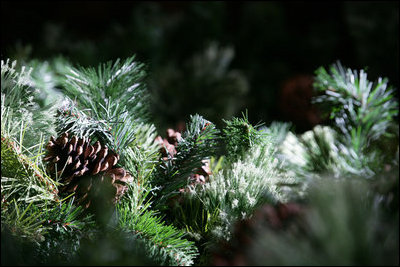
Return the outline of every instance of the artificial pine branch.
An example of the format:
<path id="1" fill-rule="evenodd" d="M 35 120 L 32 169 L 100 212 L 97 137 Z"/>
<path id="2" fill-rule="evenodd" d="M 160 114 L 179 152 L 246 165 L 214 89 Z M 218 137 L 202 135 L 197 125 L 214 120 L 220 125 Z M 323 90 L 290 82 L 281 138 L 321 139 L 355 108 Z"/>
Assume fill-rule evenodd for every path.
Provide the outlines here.
<path id="1" fill-rule="evenodd" d="M 74 205 L 74 198 L 63 201 L 61 201 L 56 205 L 50 205 L 43 210 L 41 218 L 43 218 L 42 226 L 47 230 L 44 236 L 44 241 L 39 243 L 37 250 L 38 257 L 40 260 L 40 264 L 50 265 L 53 264 L 66 264 L 76 257 L 77 254 L 80 247 L 81 240 L 85 238 L 90 239 L 90 236 L 98 230 L 93 219 L 92 215 L 84 214 L 84 210 L 82 207 Z"/>
<path id="2" fill-rule="evenodd" d="M 219 131 L 214 124 L 208 121 L 201 116 L 197 114 L 192 116 L 190 121 L 187 125 L 186 130 L 183 134 L 182 138 L 178 141 L 176 148 L 177 153 L 172 158 L 172 154 L 168 156 L 167 160 L 161 159 L 162 161 L 159 169 L 159 173 L 155 178 L 154 185 L 160 187 L 160 191 L 157 195 L 158 206 L 162 209 L 165 204 L 165 201 L 177 194 L 179 194 L 179 189 L 186 187 L 189 181 L 189 176 L 198 168 L 202 166 L 202 161 L 210 157 L 215 154 L 218 148 L 218 135 Z"/>
<path id="3" fill-rule="evenodd" d="M 339 62 L 330 67 L 330 74 L 322 66 L 317 70 L 314 86 L 316 91 L 321 94 L 312 100 L 321 107 L 334 121 L 333 128 L 317 126 L 311 131 L 305 133 L 298 137 L 291 133 L 287 135 L 285 140 L 280 147 L 280 155 L 286 159 L 286 167 L 302 177 L 317 177 L 322 174 L 328 173 L 336 177 L 352 177 L 356 176 L 371 177 L 383 170 L 384 164 L 388 164 L 395 154 L 395 150 L 399 143 L 394 137 L 398 136 L 398 127 L 396 127 L 394 119 L 398 113 L 398 102 L 394 98 L 394 91 L 387 83 L 387 79 L 379 78 L 377 82 L 373 83 L 367 80 L 367 75 L 362 69 L 358 72 L 346 69 Z M 388 145 L 393 148 L 386 148 Z"/>
<path id="4" fill-rule="evenodd" d="M 1 62 L 1 91 L 2 95 L 6 95 L 7 97 L 4 103 L 4 105 L 12 108 L 17 109 L 24 105 L 33 105 L 32 98 L 33 100 L 33 91 L 34 91 L 31 87 L 30 75 L 32 71 L 31 67 L 27 72 L 25 66 L 23 66 L 19 69 L 16 69 L 17 61 L 10 62 L 8 58 L 5 63 L 2 59 Z"/>
<path id="5" fill-rule="evenodd" d="M 24 145 L 29 147 L 37 144 L 43 136 L 49 136 L 54 133 L 54 128 L 50 126 L 54 123 L 54 114 L 56 110 L 56 102 L 53 106 L 45 105 L 39 105 L 38 100 L 42 92 L 40 87 L 37 87 L 36 79 L 32 76 L 35 70 L 30 67 L 28 72 L 25 65 L 20 66 L 15 60 L 10 64 L 8 59 L 5 63 L 2 59 L 1 64 L 1 109 L 2 134 L 16 137 L 15 135 L 20 133 L 19 125 L 23 124 L 27 129 L 25 133 L 26 137 L 24 140 Z"/>
<path id="6" fill-rule="evenodd" d="M 335 177 L 351 177 L 355 176 L 372 177 L 374 173 L 373 170 L 378 168 L 376 160 L 377 154 L 373 153 L 368 154 L 364 153 L 358 153 L 351 147 L 347 146 L 340 141 L 337 132 L 333 129 L 327 126 L 321 126 L 317 125 L 311 130 L 306 132 L 299 136 L 289 132 L 285 139 L 279 147 L 279 156 L 284 159 L 285 167 L 301 177 L 316 178 L 323 174 L 330 174 Z"/>
<path id="7" fill-rule="evenodd" d="M 214 220 L 215 224 L 209 227 L 212 233 L 213 239 L 218 240 L 222 239 L 229 240 L 231 236 L 233 224 L 236 221 L 248 218 L 252 216 L 252 212 L 262 203 L 268 202 L 271 203 L 288 201 L 291 197 L 296 198 L 302 191 L 302 187 L 292 190 L 287 186 L 296 186 L 300 181 L 279 171 L 280 162 L 275 156 L 275 149 L 273 143 L 265 140 L 264 143 L 253 147 L 249 149 L 244 157 L 226 167 L 209 178 L 211 181 L 195 192 L 209 214 L 213 214 L 218 210 L 218 220 Z"/>
<path id="8" fill-rule="evenodd" d="M 33 202 L 27 204 L 23 202 L 19 202 L 14 199 L 7 201 L 6 199 L 2 199 L 1 208 L 1 226 L 2 232 L 6 228 L 14 235 L 33 242 L 39 242 L 44 240 L 44 235 L 48 229 L 43 225 L 43 216 L 42 211 L 38 210 L 33 210 L 32 206 Z"/>
<path id="9" fill-rule="evenodd" d="M 256 129 L 262 126 L 262 124 L 258 124 L 254 126 L 248 121 L 247 110 L 246 113 L 243 113 L 243 118 L 234 117 L 230 120 L 223 120 L 226 125 L 223 130 L 223 140 L 225 147 L 225 155 L 228 160 L 235 161 L 243 156 L 250 148 L 258 145 L 262 143 L 263 139 L 263 132 Z"/>
<path id="10" fill-rule="evenodd" d="M 41 155 L 40 150 L 34 158 L 30 158 L 21 152 L 25 150 L 21 144 L 11 137 L 5 137 L 1 136 L 1 184 L 2 198 L 3 196 L 10 201 L 13 199 L 20 203 L 22 201 L 27 203 L 34 202 L 38 205 L 43 205 L 48 201 L 53 201 L 58 199 L 56 183 L 48 176 L 44 170 L 44 168 L 39 161 Z"/>
<path id="11" fill-rule="evenodd" d="M 30 80 L 32 85 L 38 92 L 35 96 L 35 100 L 39 105 L 41 107 L 50 106 L 48 105 L 54 106 L 63 100 L 64 97 L 60 90 L 61 85 L 63 80 L 65 76 L 68 72 L 71 65 L 65 58 L 60 56 L 49 60 L 43 61 L 35 59 L 29 61 L 25 63 L 28 66 L 33 69 L 30 76 Z"/>
<path id="12" fill-rule="evenodd" d="M 64 84 L 65 94 L 70 97 L 77 100 L 83 108 L 88 108 L 92 111 L 95 118 L 100 119 L 110 120 L 111 118 L 108 111 L 111 110 L 116 114 L 127 112 L 137 120 L 146 121 L 148 114 L 146 103 L 148 97 L 144 83 L 145 73 L 143 64 L 135 61 L 135 55 L 121 62 L 119 58 L 113 63 L 110 61 L 104 64 L 100 64 L 97 70 L 94 68 L 86 68 L 80 67 L 71 69 Z M 103 108 L 111 105 L 114 108 Z"/>
<path id="13" fill-rule="evenodd" d="M 159 147 L 155 140 L 157 133 L 154 125 L 152 124 L 141 123 L 136 127 L 135 137 L 133 141 L 125 150 L 125 154 L 126 158 L 125 163 L 126 168 L 130 170 L 138 182 L 143 185 L 148 186 L 151 181 L 153 171 L 155 170 L 157 164 L 160 156 L 159 151 Z"/>
<path id="14" fill-rule="evenodd" d="M 151 202 L 147 199 L 151 191 L 139 183 L 133 183 L 128 193 L 121 202 L 117 205 L 118 227 L 129 235 L 133 235 L 145 245 L 147 253 L 150 253 L 153 259 L 160 265 L 192 265 L 198 253 L 194 243 L 185 239 L 185 234 L 171 225 L 166 225 L 154 210 L 150 209 Z"/>
<path id="15" fill-rule="evenodd" d="M 79 119 L 71 118 L 69 114 L 75 114 L 73 106 L 65 108 L 60 115 L 61 119 L 64 123 L 63 131 L 72 129 L 75 134 L 88 136 L 93 134 L 117 153 L 121 154 L 122 161 L 124 161 L 124 149 L 133 141 L 137 125 L 143 122 L 147 122 L 149 116 L 147 107 L 148 97 L 145 85 L 143 81 L 145 76 L 144 65 L 135 61 L 134 55 L 121 63 L 119 59 L 114 63 L 110 62 L 98 65 L 97 72 L 95 68 L 71 68 L 64 83 L 64 93 L 68 96 L 76 101 L 81 114 L 76 114 Z M 80 117 L 88 124 L 80 124 Z M 98 126 L 92 127 L 97 122 L 101 122 Z"/>
<path id="16" fill-rule="evenodd" d="M 380 78 L 374 83 L 369 81 L 364 70 L 357 71 L 344 68 L 339 61 L 330 67 L 329 74 L 323 66 L 316 70 L 316 77 L 314 85 L 316 91 L 323 94 L 314 98 L 314 103 L 318 103 L 323 108 L 325 112 L 330 113 L 330 118 L 334 118 L 336 128 L 343 134 L 346 145 L 352 146 L 357 153 L 365 151 L 374 141 L 388 136 L 388 128 L 394 123 L 394 119 L 398 114 L 398 101 L 394 99 L 394 89 L 388 85 L 388 78 Z"/>
<path id="17" fill-rule="evenodd" d="M 329 171 L 337 177 L 362 176 L 369 178 L 386 164 L 393 154 L 379 147 L 389 141 L 388 132 L 399 135 L 394 120 L 398 112 L 392 88 L 388 87 L 386 78 L 374 84 L 368 81 L 364 72 L 347 71 L 339 64 L 331 68 L 330 74 L 323 68 L 318 69 L 315 86 L 322 94 L 315 101 L 324 105 L 335 119 L 334 129 L 319 126 L 300 136 L 293 136 L 286 124 L 275 125 L 262 129 L 249 123 L 246 115 L 226 121 L 221 135 L 214 124 L 197 115 L 191 117 L 186 131 L 175 147 L 177 153 L 161 160 L 155 140 L 157 134 L 155 128 L 148 120 L 148 96 L 144 82 L 144 65 L 135 61 L 135 56 L 122 61 L 109 62 L 96 68 L 70 67 L 69 63 L 57 60 L 48 64 L 36 60 L 27 64 L 34 67 L 31 72 L 15 63 L 3 62 L 1 67 L 2 91 L 1 111 L 2 125 L 2 225 L 12 232 L 38 243 L 32 250 L 36 257 L 46 258 L 34 261 L 41 264 L 86 262 L 80 253 L 90 253 L 92 249 L 98 249 L 96 242 L 107 242 L 109 254 L 117 253 L 137 256 L 141 253 L 161 265 L 190 265 L 203 262 L 217 240 L 231 240 L 234 222 L 250 218 L 257 207 L 265 203 L 280 203 L 306 196 L 305 189 L 309 184 L 307 178 L 316 178 Z M 43 139 L 38 137 L 51 131 L 53 111 L 48 112 L 47 102 L 58 108 L 56 125 L 59 135 L 63 132 L 101 142 L 117 153 L 121 153 L 120 165 L 132 173 L 133 181 L 127 185 L 128 190 L 117 205 L 114 224 L 101 225 L 82 215 L 81 209 L 71 202 L 57 201 L 54 181 L 43 171 L 41 162 Z M 369 215 L 361 214 L 366 210 L 364 199 L 357 199 L 349 209 L 341 209 L 343 202 L 339 199 L 326 209 L 323 204 L 330 191 L 323 189 L 319 203 L 313 202 L 319 215 L 311 221 L 311 233 L 325 250 L 324 231 L 318 231 L 329 224 L 338 234 L 328 238 L 337 242 L 321 253 L 326 258 L 341 263 L 334 254 L 345 255 L 346 251 L 337 246 L 348 232 L 342 232 L 342 221 L 334 216 L 337 209 L 344 210 L 343 214 L 358 214 L 359 220 L 376 223 Z M 380 185 L 382 179 L 374 180 L 379 193 L 369 205 L 383 209 L 388 219 L 397 207 L 392 200 L 398 198 L 390 179 Z M 202 69 L 196 77 L 211 76 L 216 81 L 230 81 L 223 58 L 215 57 L 211 49 L 204 55 L 194 60 L 194 64 L 207 65 L 216 61 L 212 72 Z M 189 185 L 189 176 L 203 164 L 204 159 L 211 159 L 209 165 L 212 171 L 207 182 L 200 186 Z M 307 250 L 308 240 L 295 237 L 293 243 L 303 246 L 299 249 L 318 263 L 321 257 Z M 266 247 L 286 245 L 292 250 L 291 244 L 275 240 L 273 233 L 270 242 Z M 177 194 L 182 194 L 173 209 L 166 210 L 169 200 Z M 64 106 L 59 106 L 60 101 L 50 98 L 60 85 L 60 100 L 64 100 Z M 39 150 L 25 149 L 24 140 L 28 139 Z M 110 263 L 115 262 L 105 253 L 101 258 Z M 215 163 L 214 158 L 223 155 L 226 160 Z M 364 237 L 357 232 L 361 244 L 366 245 Z M 383 234 L 382 238 L 391 244 L 393 240 Z M 90 243 L 88 247 L 80 246 L 85 239 Z M 89 236 L 93 231 L 99 235 L 94 239 Z M 109 239 L 120 234 L 125 238 Z M 103 210 L 109 223 L 110 214 Z M 394 168 L 397 164 L 392 164 L 384 168 Z M 191 189 L 181 193 L 183 187 Z"/>

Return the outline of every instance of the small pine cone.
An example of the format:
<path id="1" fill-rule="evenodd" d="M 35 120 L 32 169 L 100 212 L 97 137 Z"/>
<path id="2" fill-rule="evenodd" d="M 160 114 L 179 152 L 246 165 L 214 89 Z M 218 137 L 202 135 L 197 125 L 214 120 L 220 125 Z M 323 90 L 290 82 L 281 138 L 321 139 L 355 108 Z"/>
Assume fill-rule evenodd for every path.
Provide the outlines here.
<path id="1" fill-rule="evenodd" d="M 86 200 L 93 185 L 93 181 L 97 176 L 102 181 L 108 179 L 111 183 L 117 189 L 115 193 L 115 199 L 119 199 L 120 195 L 125 192 L 124 186 L 126 182 L 130 181 L 131 175 L 121 168 L 113 169 L 112 167 L 116 164 L 119 159 L 119 155 L 111 152 L 106 146 L 102 146 L 98 140 L 94 145 L 90 144 L 91 139 L 81 138 L 73 136 L 69 139 L 69 133 L 64 133 L 56 139 L 52 136 L 46 147 L 48 152 L 44 160 L 48 162 L 48 169 L 51 174 L 56 175 L 60 178 L 60 182 L 64 185 L 60 187 L 60 193 L 65 193 L 76 192 L 76 198 L 79 203 L 85 203 L 85 206 L 90 205 L 90 200 Z"/>
<path id="2" fill-rule="evenodd" d="M 169 143 L 175 146 L 177 146 L 177 145 L 181 138 L 181 133 L 172 129 L 167 129 L 167 139 Z"/>
<path id="3" fill-rule="evenodd" d="M 181 133 L 172 129 L 168 129 L 166 130 L 167 136 L 167 138 L 162 138 L 161 136 L 157 136 L 155 140 L 160 146 L 160 153 L 162 154 L 163 158 L 167 159 L 168 154 L 172 156 L 173 157 L 177 152 L 175 148 L 181 138 Z"/>
<path id="4" fill-rule="evenodd" d="M 122 168 L 115 168 L 94 176 L 89 176 L 83 177 L 79 180 L 75 180 L 69 184 L 65 191 L 70 193 L 72 192 L 76 192 L 78 199 L 78 204 L 88 208 L 91 204 L 93 200 L 95 201 L 100 197 L 105 199 L 108 203 L 106 204 L 116 204 L 122 196 L 128 189 L 128 184 L 132 182 L 133 178 L 130 173 L 126 171 Z"/>
<path id="5" fill-rule="evenodd" d="M 73 137 L 68 140 L 68 133 L 64 133 L 56 139 L 52 136 L 46 147 L 48 152 L 44 160 L 49 162 L 49 172 L 54 174 L 57 169 L 57 176 L 61 178 L 61 183 L 70 182 L 75 177 L 91 174 L 94 175 L 100 172 L 109 170 L 116 164 L 119 158 L 118 154 L 108 153 L 108 147 L 102 147 L 98 140 L 94 145 L 90 145 L 90 139 Z"/>
<path id="6" fill-rule="evenodd" d="M 195 173 L 191 174 L 190 177 L 191 185 L 194 186 L 198 184 L 204 184 L 209 181 L 209 176 L 212 175 L 211 168 L 210 170 L 209 164 L 209 160 L 202 160 L 202 166 L 195 171 Z"/>

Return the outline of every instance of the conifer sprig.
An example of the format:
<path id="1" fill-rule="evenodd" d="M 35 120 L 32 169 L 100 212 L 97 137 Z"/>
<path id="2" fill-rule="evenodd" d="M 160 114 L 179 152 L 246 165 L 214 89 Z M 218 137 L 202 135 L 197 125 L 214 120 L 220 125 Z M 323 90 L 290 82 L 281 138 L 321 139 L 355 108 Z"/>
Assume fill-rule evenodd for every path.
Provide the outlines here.
<path id="1" fill-rule="evenodd" d="M 135 61 L 134 55 L 122 62 L 118 59 L 113 64 L 111 61 L 104 64 L 100 64 L 97 69 L 80 67 L 76 68 L 71 68 L 64 83 L 64 93 L 76 102 L 84 116 L 89 123 L 88 127 L 89 131 L 92 123 L 101 122 L 102 127 L 97 127 L 94 134 L 123 157 L 122 150 L 133 141 L 137 124 L 148 120 L 148 96 L 144 82 L 145 74 L 144 65 Z M 68 122 L 70 127 L 75 127 L 77 131 L 85 132 L 85 129 L 79 129 L 80 125 L 73 121 L 76 119 L 67 117 Z"/>
<path id="2" fill-rule="evenodd" d="M 55 119 L 53 118 L 56 108 L 52 106 L 42 106 L 37 102 L 38 98 L 41 93 L 40 89 L 36 87 L 34 80 L 31 75 L 33 69 L 31 68 L 27 71 L 28 67 L 18 65 L 15 60 L 10 64 L 8 59 L 5 63 L 2 59 L 1 64 L 1 110 L 2 132 L 3 136 L 7 131 L 6 135 L 16 137 L 15 134 L 21 133 L 19 126 L 24 125 L 27 129 L 24 133 L 28 137 L 24 139 L 24 146 L 33 146 L 40 142 L 40 137 L 54 134 L 54 128 L 51 126 Z"/>
<path id="3" fill-rule="evenodd" d="M 71 68 L 64 85 L 65 89 L 65 94 L 78 101 L 83 108 L 88 108 L 93 112 L 93 116 L 98 119 L 110 119 L 110 110 L 115 114 L 126 112 L 138 120 L 145 120 L 148 115 L 148 111 L 146 103 L 148 97 L 144 81 L 145 76 L 144 65 L 136 61 L 134 55 L 123 62 L 118 58 L 114 63 L 110 61 L 104 64 L 100 64 L 97 69 L 91 67 L 87 68 L 80 67 L 76 68 Z"/>
<path id="4" fill-rule="evenodd" d="M 316 77 L 314 85 L 315 89 L 323 94 L 314 98 L 314 102 L 320 104 L 324 111 L 330 113 L 330 118 L 334 118 L 335 125 L 347 140 L 348 144 L 352 145 L 356 152 L 360 152 L 369 146 L 371 142 L 375 141 L 387 135 L 387 131 L 394 119 L 398 114 L 398 102 L 394 98 L 394 89 L 388 85 L 388 78 L 380 78 L 374 83 L 367 79 L 367 73 L 363 70 L 357 71 L 344 68 L 339 61 L 330 67 L 329 74 L 323 66 L 316 70 Z"/>
<path id="5" fill-rule="evenodd" d="M 291 197 L 296 198 L 295 194 L 290 191 L 286 191 L 285 187 L 289 185 L 294 186 L 300 181 L 281 172 L 280 173 L 279 168 L 280 163 L 275 156 L 275 149 L 271 141 L 252 147 L 247 151 L 246 155 L 242 158 L 228 165 L 222 170 L 211 176 L 209 182 L 202 186 L 202 188 L 196 191 L 198 198 L 203 202 L 205 209 L 208 213 L 214 214 L 217 209 L 219 217 L 212 226 L 213 238 L 229 240 L 231 233 L 233 224 L 235 221 L 251 217 L 254 210 L 262 203 L 268 202 L 272 203 L 279 202 L 285 202 Z"/>
<path id="6" fill-rule="evenodd" d="M 27 239 L 33 242 L 39 242 L 45 240 L 43 235 L 47 233 L 47 228 L 42 225 L 43 221 L 43 213 L 39 210 L 35 210 L 32 208 L 33 202 L 29 204 L 17 202 L 16 200 L 12 199 L 10 202 L 6 203 L 2 200 L 1 207 L 1 226 L 2 232 L 6 228 L 14 235 Z"/>
<path id="7" fill-rule="evenodd" d="M 118 227 L 128 234 L 133 235 L 144 244 L 148 253 L 152 254 L 153 259 L 161 265 L 192 265 L 198 253 L 197 249 L 192 242 L 185 239 L 185 234 L 171 225 L 167 225 L 163 222 L 161 217 L 154 211 L 149 208 L 152 203 L 147 199 L 151 191 L 141 185 L 134 183 L 131 186 L 129 193 L 125 196 L 125 200 L 120 202 L 117 206 L 118 222 Z"/>
<path id="8" fill-rule="evenodd" d="M 42 147 L 38 147 L 36 154 L 34 154 L 35 148 L 31 148 L 28 150 L 22 146 L 22 142 L 18 142 L 15 138 L 1 136 L 1 186 L 2 196 L 10 200 L 14 199 L 15 201 L 28 203 L 35 202 L 37 205 L 42 206 L 48 202 L 58 199 L 56 182 L 46 174 L 45 169 L 41 160 L 42 151 Z M 32 157 L 27 156 L 24 154 L 33 153 Z M 40 143 L 43 144 L 43 139 Z"/>
<path id="9" fill-rule="evenodd" d="M 170 154 L 168 159 L 162 162 L 159 169 L 160 173 L 156 178 L 155 185 L 160 187 L 160 203 L 178 193 L 180 188 L 184 188 L 188 185 L 189 177 L 196 169 L 202 166 L 202 160 L 209 158 L 215 154 L 218 148 L 219 131 L 213 123 L 196 114 L 197 115 L 191 115 L 190 121 L 187 125 L 187 129 L 184 133 L 176 148 L 177 152 L 173 158 Z"/>
<path id="10" fill-rule="evenodd" d="M 225 145 L 225 154 L 228 160 L 234 161 L 238 159 L 244 155 L 251 147 L 258 145 L 262 143 L 264 132 L 256 130 L 263 125 L 261 123 L 254 126 L 248 121 L 248 116 L 247 111 L 244 113 L 242 118 L 234 117 L 229 120 L 223 120 L 226 124 L 223 130 L 223 141 Z"/>
<path id="11" fill-rule="evenodd" d="M 17 61 L 12 61 L 11 64 L 9 58 L 5 62 L 1 59 L 1 91 L 2 95 L 6 95 L 7 97 L 3 105 L 13 108 L 17 109 L 24 105 L 33 105 L 33 102 L 32 102 L 34 90 L 31 86 L 30 75 L 32 71 L 32 68 L 27 69 L 24 65 L 19 70 L 17 67 Z"/>

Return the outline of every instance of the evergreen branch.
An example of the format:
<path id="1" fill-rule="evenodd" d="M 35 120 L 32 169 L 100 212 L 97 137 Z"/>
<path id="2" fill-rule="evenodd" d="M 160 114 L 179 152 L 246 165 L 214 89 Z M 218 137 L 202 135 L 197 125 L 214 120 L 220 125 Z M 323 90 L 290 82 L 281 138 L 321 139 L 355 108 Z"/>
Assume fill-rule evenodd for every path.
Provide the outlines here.
<path id="1" fill-rule="evenodd" d="M 85 113 L 89 110 L 80 110 L 73 102 L 67 96 L 62 106 L 59 108 L 56 122 L 57 126 L 56 130 L 58 136 L 65 132 L 70 132 L 80 138 L 87 137 L 97 137 L 101 140 L 111 140 L 112 136 L 109 127 L 107 127 L 107 122 L 104 120 L 96 120 L 89 116 Z"/>
<path id="2" fill-rule="evenodd" d="M 135 137 L 133 141 L 125 150 L 126 159 L 124 163 L 124 167 L 127 168 L 136 179 L 139 183 L 145 186 L 149 185 L 153 171 L 156 167 L 159 157 L 159 147 L 155 140 L 157 135 L 155 127 L 153 124 L 146 124 L 142 123 L 136 127 Z"/>
<path id="3" fill-rule="evenodd" d="M 263 125 L 259 124 L 253 126 L 249 123 L 248 119 L 247 110 L 245 115 L 243 112 L 243 118 L 237 118 L 235 117 L 230 120 L 223 120 L 226 125 L 223 131 L 223 138 L 225 145 L 225 153 L 228 160 L 235 161 L 241 157 L 248 149 L 261 143 L 263 139 L 263 132 L 256 129 Z"/>
<path id="4" fill-rule="evenodd" d="M 308 131 L 298 137 L 289 131 L 286 138 L 282 143 L 279 149 L 279 153 L 285 163 L 285 168 L 290 170 L 300 177 L 316 178 L 323 174 L 329 174 L 335 177 L 353 177 L 354 175 L 367 177 L 371 177 L 374 173 L 373 169 L 378 169 L 374 160 L 378 154 L 370 154 L 358 153 L 351 147 L 344 145 L 338 138 L 338 133 L 329 127 L 316 125 L 311 131 Z"/>
<path id="5" fill-rule="evenodd" d="M 160 196 L 158 200 L 161 209 L 165 200 L 179 193 L 179 189 L 187 186 L 189 177 L 196 169 L 202 166 L 202 161 L 210 157 L 215 154 L 218 148 L 218 135 L 219 131 L 214 124 L 206 120 L 198 114 L 190 117 L 191 119 L 187 126 L 186 130 L 176 147 L 177 153 L 173 159 L 170 155 L 167 160 L 161 163 L 159 171 L 161 173 L 155 178 L 158 180 L 154 181 L 155 186 L 160 186 Z"/>
<path id="6" fill-rule="evenodd" d="M 18 202 L 22 201 L 27 203 L 34 202 L 39 205 L 43 205 L 48 201 L 52 201 L 57 199 L 57 190 L 56 183 L 51 178 L 46 175 L 42 162 L 40 161 L 41 151 L 40 147 L 38 153 L 33 159 L 26 156 L 21 152 L 24 150 L 23 146 L 14 139 L 2 136 L 1 141 L 1 185 L 2 195 L 7 198 L 14 199 Z"/>
<path id="7" fill-rule="evenodd" d="M 279 162 L 275 157 L 275 151 L 273 143 L 265 140 L 263 144 L 252 147 L 243 158 L 233 163 L 229 166 L 210 177 L 210 181 L 204 185 L 200 190 L 196 190 L 198 197 L 204 204 L 206 210 L 211 214 L 218 210 L 219 217 L 212 226 L 212 232 L 213 238 L 229 240 L 234 222 L 251 216 L 253 211 L 262 203 L 269 202 L 286 202 L 289 198 L 291 193 L 294 198 L 296 190 L 292 190 L 286 191 L 286 185 L 295 186 L 299 181 L 279 172 Z M 301 193 L 301 188 L 295 189 Z"/>
<path id="8" fill-rule="evenodd" d="M 72 231 L 81 231 L 88 227 L 93 227 L 92 215 L 85 215 L 82 206 L 73 206 L 73 197 L 68 201 L 62 201 L 57 205 L 53 205 L 49 207 L 45 208 L 43 214 L 46 219 L 44 224 L 52 228 L 56 232 L 61 234 Z"/>
<path id="9" fill-rule="evenodd" d="M 146 122 L 148 118 L 148 112 L 147 103 L 148 95 L 143 81 L 145 74 L 143 69 L 143 65 L 134 61 L 134 56 L 121 63 L 119 59 L 113 64 L 110 62 L 99 65 L 98 70 L 91 68 L 71 68 L 70 73 L 64 83 L 64 91 L 67 96 L 75 99 L 81 111 L 79 112 L 75 105 L 69 105 L 61 112 L 60 121 L 62 122 L 60 130 L 64 131 L 69 130 L 77 134 L 95 138 L 100 140 L 117 153 L 121 153 L 121 161 L 124 161 L 124 150 L 134 139 L 136 129 L 142 122 Z M 75 114 L 79 117 L 70 117 L 70 114 Z"/>
<path id="10" fill-rule="evenodd" d="M 28 138 L 25 138 L 25 145 L 28 146 L 36 145 L 40 141 L 41 135 L 51 135 L 54 130 L 51 126 L 53 122 L 54 113 L 56 109 L 55 106 L 41 106 L 39 102 L 39 95 L 43 93 L 40 89 L 36 87 L 35 79 L 33 79 L 32 74 L 35 70 L 31 68 L 27 72 L 25 66 L 21 66 L 17 68 L 17 62 L 15 61 L 10 65 L 8 59 L 5 63 L 1 60 L 1 104 L 2 134 L 4 135 L 6 131 L 9 136 L 14 136 L 16 127 L 22 124 L 26 125 L 27 129 L 26 134 Z"/>
<path id="11" fill-rule="evenodd" d="M 152 211 L 147 211 L 135 218 L 125 217 L 129 214 L 124 213 L 122 220 L 123 226 L 128 233 L 137 235 L 139 239 L 145 240 L 151 256 L 161 265 L 167 265 L 188 266 L 193 264 L 194 260 L 198 255 L 197 248 L 195 247 L 193 242 L 184 239 L 185 234 L 174 227 L 169 225 L 166 225 L 162 222 L 160 217 L 157 217 Z"/>
<path id="12" fill-rule="evenodd" d="M 9 202 L 3 198 L 1 205 L 1 224 L 2 232 L 7 228 L 14 235 L 24 238 L 28 239 L 34 242 L 39 242 L 44 240 L 44 235 L 47 231 L 46 227 L 42 225 L 43 221 L 43 213 L 39 210 L 33 210 L 32 207 L 33 202 L 29 203 L 29 205 L 17 201 L 13 199 Z"/>
<path id="13" fill-rule="evenodd" d="M 331 113 L 331 118 L 335 118 L 335 125 L 341 132 L 344 136 L 348 144 L 352 146 L 356 152 L 364 151 L 372 142 L 377 140 L 382 136 L 387 135 L 387 130 L 393 122 L 394 117 L 398 116 L 398 103 L 394 98 L 394 89 L 388 85 L 388 78 L 380 78 L 374 83 L 367 80 L 367 75 L 362 69 L 358 72 L 350 69 L 346 70 L 338 61 L 337 64 L 331 65 L 329 75 L 323 66 L 316 71 L 316 79 L 314 85 L 317 91 L 324 93 L 314 99 L 314 103 L 319 103 L 323 107 L 325 111 Z"/>
<path id="14" fill-rule="evenodd" d="M 35 101 L 42 107 L 50 105 L 55 105 L 60 102 L 64 98 L 59 88 L 66 73 L 67 67 L 71 65 L 68 61 L 61 57 L 58 57 L 48 61 L 31 60 L 26 64 L 33 69 L 30 79 L 32 86 L 39 92 L 35 97 Z"/>
<path id="15" fill-rule="evenodd" d="M 131 116 L 140 121 L 145 121 L 148 114 L 146 103 L 148 97 L 144 82 L 145 73 L 143 64 L 135 61 L 135 55 L 121 63 L 119 58 L 113 64 L 111 61 L 104 64 L 100 64 L 96 72 L 96 68 L 71 68 L 64 85 L 65 89 L 64 93 L 68 96 L 77 100 L 79 104 L 83 107 L 91 110 L 95 119 L 109 119 L 108 114 L 108 109 L 103 108 L 117 103 L 112 109 L 114 114 L 119 114 L 126 111 Z"/>
<path id="16" fill-rule="evenodd" d="M 33 105 L 32 98 L 33 100 L 33 93 L 34 91 L 31 86 L 30 75 L 32 71 L 31 67 L 27 72 L 25 66 L 22 66 L 20 70 L 16 70 L 17 61 L 14 60 L 11 64 L 9 59 L 5 62 L 1 59 L 1 94 L 7 96 L 4 105 L 18 110 L 22 105 L 29 106 Z"/>
<path id="17" fill-rule="evenodd" d="M 48 230 L 44 236 L 45 240 L 39 243 L 39 246 L 35 249 L 41 264 L 49 265 L 54 264 L 66 264 L 71 262 L 76 257 L 83 238 L 88 238 L 89 234 L 97 230 L 92 215 L 85 215 L 84 211 L 82 207 L 73 205 L 73 197 L 68 201 L 62 201 L 56 205 L 51 205 L 44 208 L 42 214 L 43 221 L 42 225 Z"/>
<path id="18" fill-rule="evenodd" d="M 172 226 L 166 225 L 157 214 L 149 209 L 151 203 L 147 200 L 151 190 L 147 190 L 142 186 L 133 182 L 127 196 L 117 206 L 117 210 L 119 226 L 122 230 L 133 235 L 145 245 L 147 251 L 158 264 L 163 265 L 189 265 L 193 264 L 194 259 L 197 255 L 197 250 L 193 243 L 184 239 L 184 234 Z"/>

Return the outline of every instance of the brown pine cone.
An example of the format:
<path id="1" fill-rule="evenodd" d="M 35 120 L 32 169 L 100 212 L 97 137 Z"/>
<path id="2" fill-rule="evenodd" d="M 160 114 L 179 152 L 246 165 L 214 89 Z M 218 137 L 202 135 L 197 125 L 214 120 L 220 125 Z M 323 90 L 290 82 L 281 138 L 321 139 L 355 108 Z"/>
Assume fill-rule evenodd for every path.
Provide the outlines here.
<path id="1" fill-rule="evenodd" d="M 88 196 L 91 190 L 95 180 L 105 181 L 106 179 L 115 189 L 112 203 L 115 203 L 126 190 L 126 184 L 132 180 L 131 175 L 122 168 L 112 169 L 119 159 L 119 155 L 109 151 L 107 147 L 102 145 L 97 140 L 94 145 L 90 144 L 91 139 L 81 138 L 73 136 L 69 139 L 69 133 L 64 133 L 56 139 L 52 136 L 46 147 L 48 152 L 44 160 L 48 162 L 48 169 L 50 173 L 58 177 L 63 185 L 59 189 L 61 193 L 67 193 L 76 192 L 76 198 L 79 204 L 84 204 L 87 208 L 90 204 L 90 200 Z"/>
<path id="2" fill-rule="evenodd" d="M 78 196 L 78 204 L 88 208 L 93 200 L 99 197 L 106 197 L 106 201 L 108 201 L 108 204 L 116 204 L 122 196 L 128 189 L 127 184 L 133 181 L 133 177 L 127 172 L 122 168 L 115 168 L 94 176 L 89 176 L 81 177 L 81 179 L 76 179 L 69 184 L 65 191 L 70 193 L 75 191 Z"/>
<path id="3" fill-rule="evenodd" d="M 168 154 L 172 156 L 173 157 L 177 152 L 175 148 L 181 138 L 181 133 L 170 128 L 166 130 L 167 137 L 163 139 L 161 136 L 157 136 L 155 140 L 160 146 L 160 152 L 165 160 L 166 158 L 167 160 Z"/>

